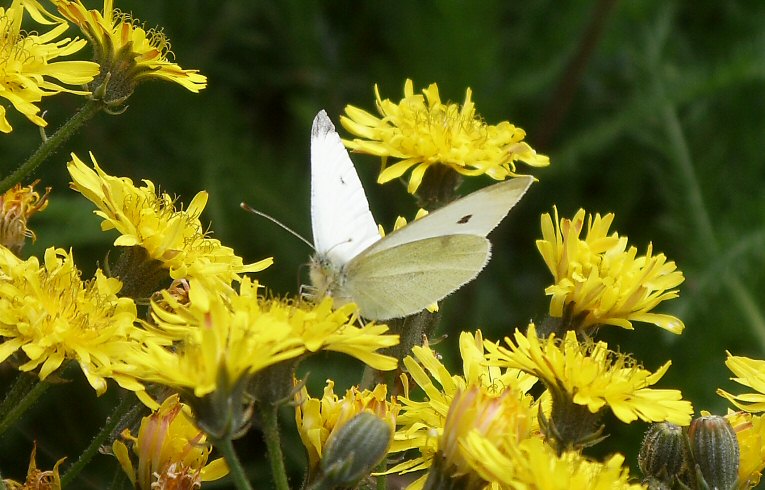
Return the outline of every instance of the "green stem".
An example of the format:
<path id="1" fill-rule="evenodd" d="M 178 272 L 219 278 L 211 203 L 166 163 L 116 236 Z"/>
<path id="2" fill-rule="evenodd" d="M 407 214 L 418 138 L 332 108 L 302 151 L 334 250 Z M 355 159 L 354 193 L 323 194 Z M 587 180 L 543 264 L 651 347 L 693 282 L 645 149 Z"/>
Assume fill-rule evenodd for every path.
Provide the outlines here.
<path id="1" fill-rule="evenodd" d="M 4 419 L 8 412 L 20 402 L 23 398 L 34 386 L 36 381 L 40 381 L 37 376 L 24 372 L 20 372 L 0 403 L 0 420 Z"/>
<path id="2" fill-rule="evenodd" d="M 253 488 L 247 478 L 244 470 L 233 446 L 232 438 L 227 437 L 215 442 L 215 446 L 222 454 L 229 468 L 229 474 L 232 478 L 237 489 L 240 490 L 251 490 Z"/>
<path id="3" fill-rule="evenodd" d="M 365 364 L 363 370 L 361 379 L 359 383 L 359 389 L 363 390 L 366 389 L 373 389 L 377 381 L 380 377 L 380 371 L 377 370 Z"/>
<path id="4" fill-rule="evenodd" d="M 68 468 L 61 478 L 61 484 L 62 488 L 66 488 L 72 481 L 99 451 L 99 449 L 106 440 L 113 434 L 119 423 L 123 420 L 123 416 L 133 407 L 137 404 L 136 399 L 130 394 L 123 397 L 119 404 L 115 407 L 106 421 L 89 445 L 74 464 Z"/>
<path id="5" fill-rule="evenodd" d="M 387 475 L 380 475 L 376 477 L 376 486 L 377 490 L 385 490 L 388 488 L 387 485 Z M 385 465 L 380 465 L 384 467 L 382 469 L 384 472 L 385 468 Z"/>
<path id="6" fill-rule="evenodd" d="M 271 467 L 273 480 L 277 490 L 289 490 L 288 480 L 284 464 L 284 459 L 281 447 L 280 440 L 278 422 L 278 406 L 265 406 L 260 416 L 264 438 L 267 446 L 269 460 Z"/>
<path id="7" fill-rule="evenodd" d="M 0 422 L 0 436 L 15 423 L 28 408 L 47 390 L 50 385 L 48 382 L 38 380 L 34 386 L 26 392 L 22 398 L 6 413 Z"/>
<path id="8" fill-rule="evenodd" d="M 706 207 L 685 136 L 676 111 L 671 102 L 667 101 L 662 111 L 663 119 L 673 153 L 672 160 L 676 165 L 682 178 L 686 184 L 684 187 L 687 191 L 686 199 L 696 228 L 700 233 L 699 241 L 704 247 L 708 256 L 714 257 L 719 254 L 720 246 L 714 233 L 712 222 Z M 748 288 L 734 274 L 728 274 L 723 277 L 723 283 L 742 313 L 746 318 L 760 344 L 760 349 L 765 349 L 765 318 Z M 656 85 L 659 95 L 666 100 L 664 87 L 657 78 Z"/>
<path id="9" fill-rule="evenodd" d="M 696 229 L 700 231 L 700 238 L 702 245 L 706 247 L 706 252 L 711 255 L 716 255 L 720 249 L 704 200 L 699 182 L 693 164 L 686 138 L 674 107 L 668 101 L 662 110 L 664 123 L 673 153 L 673 159 L 684 183 L 683 187 L 686 191 L 686 198 Z M 663 86 L 659 85 L 660 94 L 664 97 Z"/>
<path id="10" fill-rule="evenodd" d="M 56 150 L 62 144 L 66 141 L 86 122 L 103 109 L 103 102 L 99 100 L 94 100 L 90 99 L 72 117 L 51 136 L 43 141 L 34 153 L 12 173 L 0 181 L 0 194 L 4 193 L 22 180 L 31 173 Z"/>

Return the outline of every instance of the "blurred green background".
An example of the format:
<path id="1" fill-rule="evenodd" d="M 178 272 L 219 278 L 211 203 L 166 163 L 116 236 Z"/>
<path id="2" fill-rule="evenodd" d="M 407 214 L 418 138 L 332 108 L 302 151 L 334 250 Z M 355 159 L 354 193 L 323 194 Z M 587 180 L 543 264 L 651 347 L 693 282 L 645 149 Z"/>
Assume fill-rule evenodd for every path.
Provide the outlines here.
<path id="1" fill-rule="evenodd" d="M 551 277 L 536 250 L 540 215 L 557 206 L 562 216 L 571 216 L 580 206 L 591 212 L 616 212 L 614 228 L 643 253 L 649 243 L 675 261 L 686 276 L 680 297 L 659 309 L 680 315 L 688 328 L 678 337 L 653 326 L 637 323 L 634 332 L 604 327 L 599 334 L 653 369 L 672 358 L 673 366 L 658 387 L 679 387 L 696 408 L 724 414 L 727 404 L 714 393 L 718 386 L 740 394 L 723 363 L 726 351 L 752 357 L 765 357 L 764 277 L 765 247 L 765 157 L 761 148 L 765 127 L 765 3 L 752 1 L 532 1 L 351 2 L 158 0 L 115 3 L 151 26 L 163 25 L 181 67 L 200 69 L 209 79 L 208 88 L 197 95 L 165 82 L 140 85 L 123 116 L 99 115 L 34 175 L 54 188 L 49 209 L 31 221 L 39 240 L 24 253 L 40 255 L 47 246 L 71 247 L 87 276 L 104 257 L 116 235 L 101 232 L 91 204 L 68 188 L 67 155 L 73 150 L 84 160 L 90 150 L 109 174 L 150 180 L 187 204 L 200 189 L 211 193 L 204 219 L 217 237 L 249 261 L 273 255 L 277 263 L 258 277 L 276 294 L 294 294 L 307 277 L 302 267 L 311 253 L 305 245 L 268 222 L 239 210 L 242 199 L 309 237 L 309 131 L 314 114 L 324 107 L 336 123 L 346 103 L 374 111 L 373 85 L 377 83 L 384 98 L 400 99 L 405 78 L 413 78 L 417 90 L 437 81 L 442 99 L 461 103 L 469 86 L 478 111 L 490 124 L 508 120 L 526 130 L 528 143 L 551 158 L 552 166 L 533 172 L 540 180 L 492 236 L 494 258 L 478 279 L 444 302 L 442 332 L 450 337 L 439 345 L 448 364 L 458 369 L 454 354 L 459 331 L 481 328 L 487 338 L 500 338 L 546 313 L 548 301 L 543 292 Z M 0 440 L 0 467 L 6 476 L 21 478 L 33 439 L 43 468 L 62 456 L 76 457 L 110 409 L 113 393 L 99 399 L 80 382 L 53 389 L 17 430 Z M 412 216 L 415 206 L 399 184 L 375 185 L 380 160 L 353 155 L 377 219 L 389 228 L 397 214 Z M 0 136 L 3 172 L 9 172 L 35 148 L 40 134 L 18 114 L 12 113 L 13 134 Z M 624 452 L 633 468 L 644 423 L 625 425 L 606 419 L 612 436 L 594 452 Z M 52 132 L 82 103 L 77 97 L 63 95 L 43 104 Z M 312 365 L 310 381 L 315 394 L 328 376 L 338 377 L 346 361 L 332 357 Z M 103 488 L 101 473 L 110 475 L 112 462 L 100 455 L 75 488 Z M 240 444 L 253 450 L 242 459 L 255 461 L 260 438 L 254 430 Z M 252 464 L 255 488 L 268 487 L 267 468 Z M 292 466 L 300 467 L 300 447 L 287 448 Z M 486 177 L 465 183 L 464 192 L 491 183 Z M 2 372 L 2 383 L 10 383 L 12 373 Z"/>

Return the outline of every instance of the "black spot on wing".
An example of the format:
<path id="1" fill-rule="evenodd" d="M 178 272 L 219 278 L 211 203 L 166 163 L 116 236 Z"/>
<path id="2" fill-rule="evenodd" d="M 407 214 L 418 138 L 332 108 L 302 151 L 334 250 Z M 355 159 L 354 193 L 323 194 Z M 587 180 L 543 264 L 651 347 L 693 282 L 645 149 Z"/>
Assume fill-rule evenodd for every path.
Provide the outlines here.
<path id="1" fill-rule="evenodd" d="M 457 221 L 457 224 L 465 224 L 469 222 L 472 219 L 473 215 L 471 214 L 469 214 L 464 216 Z"/>

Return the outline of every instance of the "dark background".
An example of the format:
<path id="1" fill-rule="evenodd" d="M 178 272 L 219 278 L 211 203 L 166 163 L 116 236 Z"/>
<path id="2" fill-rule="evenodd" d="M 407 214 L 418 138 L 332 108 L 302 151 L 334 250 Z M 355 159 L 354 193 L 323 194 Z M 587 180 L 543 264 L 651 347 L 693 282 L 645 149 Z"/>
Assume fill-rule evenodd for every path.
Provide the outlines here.
<path id="1" fill-rule="evenodd" d="M 116 3 L 150 25 L 163 25 L 181 67 L 200 69 L 209 79 L 209 87 L 198 95 L 166 82 L 140 85 L 123 116 L 98 115 L 34 175 L 54 188 L 49 209 L 30 222 L 39 240 L 24 253 L 40 255 L 47 246 L 72 247 L 86 278 L 104 257 L 116 235 L 100 231 L 90 203 L 69 189 L 65 163 L 73 150 L 85 161 L 90 150 L 109 174 L 149 180 L 186 203 L 202 188 L 211 193 L 203 221 L 210 222 L 214 235 L 250 262 L 273 255 L 277 263 L 257 277 L 277 294 L 294 294 L 307 277 L 302 267 L 311 253 L 306 246 L 270 223 L 238 209 L 243 199 L 309 237 L 309 131 L 313 116 L 324 107 L 336 123 L 346 103 L 374 111 L 373 84 L 378 83 L 383 98 L 401 99 L 405 78 L 413 78 L 417 91 L 437 81 L 443 99 L 461 103 L 469 86 L 478 111 L 490 125 L 507 119 L 526 130 L 528 143 L 551 158 L 551 167 L 533 172 L 540 180 L 492 236 L 494 259 L 476 281 L 444 302 L 442 332 L 451 336 L 438 346 L 456 373 L 461 363 L 453 356 L 459 331 L 481 328 L 487 338 L 498 339 L 546 313 L 548 300 L 543 291 L 552 279 L 535 247 L 541 215 L 557 205 L 562 216 L 571 216 L 580 206 L 591 212 L 616 212 L 614 227 L 644 254 L 647 243 L 677 262 L 686 278 L 680 297 L 658 309 L 680 315 L 688 328 L 678 337 L 649 324 L 637 324 L 633 332 L 603 327 L 601 337 L 655 369 L 670 358 L 674 365 L 657 387 L 681 389 L 696 409 L 724 414 L 728 405 L 714 393 L 718 386 L 740 394 L 724 364 L 725 352 L 761 358 L 765 352 L 763 190 L 765 3 L 751 1 L 533 2 L 482 1 L 352 2 L 166 0 Z M 5 476 L 22 478 L 33 439 L 39 440 L 38 457 L 43 468 L 65 454 L 74 461 L 110 409 L 116 389 L 99 398 L 81 381 L 52 389 L 18 428 L 0 439 L 0 468 Z M 377 219 L 389 229 L 397 213 L 412 217 L 416 206 L 397 183 L 375 185 L 380 160 L 356 154 L 355 161 Z M 39 132 L 16 113 L 10 115 L 15 132 L 0 137 L 3 172 L 9 172 L 34 149 Z M 607 418 L 611 435 L 594 453 L 622 451 L 634 467 L 644 423 L 622 424 Z M 314 395 L 331 375 L 342 387 L 354 381 L 343 358 L 322 355 L 310 368 Z M 259 436 L 253 431 L 240 443 L 257 489 L 267 487 L 268 471 L 260 462 Z M 42 103 L 52 132 L 83 102 L 65 94 Z M 101 488 L 99 477 L 114 470 L 109 458 L 98 455 L 76 488 Z M 293 443 L 287 449 L 292 467 L 300 468 L 301 449 Z M 490 183 L 489 178 L 476 178 L 461 188 L 465 192 Z M 1 372 L 6 385 L 12 373 Z"/>

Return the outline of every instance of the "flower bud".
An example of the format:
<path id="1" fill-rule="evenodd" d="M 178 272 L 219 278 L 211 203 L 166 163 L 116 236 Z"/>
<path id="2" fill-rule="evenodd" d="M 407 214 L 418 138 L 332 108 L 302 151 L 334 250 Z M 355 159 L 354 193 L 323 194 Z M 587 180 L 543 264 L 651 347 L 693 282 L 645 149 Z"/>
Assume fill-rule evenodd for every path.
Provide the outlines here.
<path id="1" fill-rule="evenodd" d="M 710 415 L 700 417 L 691 422 L 688 434 L 690 445 L 694 460 L 709 489 L 728 490 L 736 488 L 740 454 L 739 447 L 735 432 L 727 421 L 721 416 Z"/>
<path id="2" fill-rule="evenodd" d="M 692 465 L 687 436 L 681 427 L 667 422 L 653 424 L 645 434 L 639 454 L 638 459 L 639 466 L 650 488 L 671 488 L 676 477 L 682 481 L 687 481 L 687 476 L 689 469 Z"/>
<path id="3" fill-rule="evenodd" d="M 352 487 L 359 481 L 370 474 L 387 453 L 392 437 L 390 425 L 379 417 L 367 412 L 361 412 L 352 418 L 337 431 L 328 443 L 321 464 L 322 475 L 324 482 L 332 487 Z"/>

